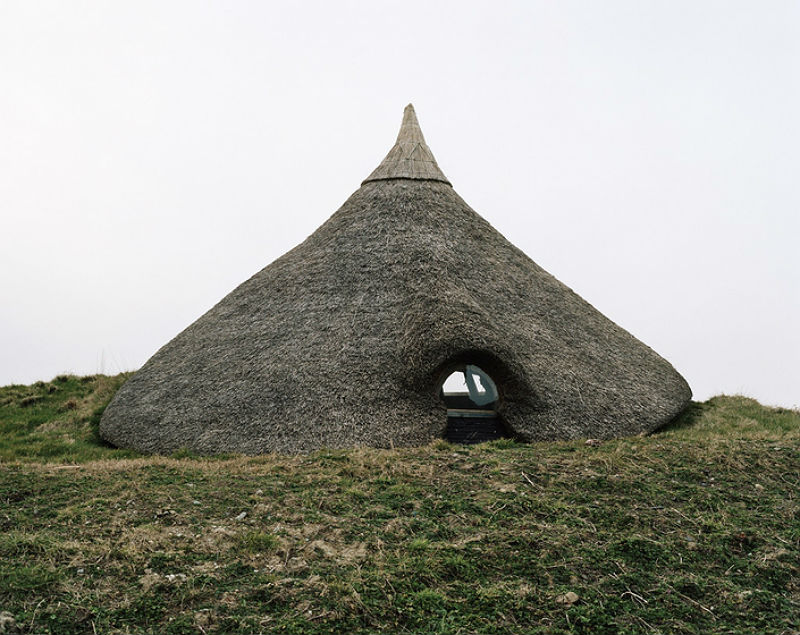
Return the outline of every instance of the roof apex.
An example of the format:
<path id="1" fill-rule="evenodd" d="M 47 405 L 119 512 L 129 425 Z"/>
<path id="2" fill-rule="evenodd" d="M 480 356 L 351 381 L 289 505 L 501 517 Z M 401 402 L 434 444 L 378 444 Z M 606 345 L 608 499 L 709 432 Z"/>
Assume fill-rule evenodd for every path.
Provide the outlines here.
<path id="1" fill-rule="evenodd" d="M 409 103 L 404 110 L 403 120 L 395 144 L 381 163 L 361 184 L 374 181 L 397 179 L 432 180 L 450 183 L 440 169 L 430 149 L 427 145 L 417 119 L 413 105 Z"/>

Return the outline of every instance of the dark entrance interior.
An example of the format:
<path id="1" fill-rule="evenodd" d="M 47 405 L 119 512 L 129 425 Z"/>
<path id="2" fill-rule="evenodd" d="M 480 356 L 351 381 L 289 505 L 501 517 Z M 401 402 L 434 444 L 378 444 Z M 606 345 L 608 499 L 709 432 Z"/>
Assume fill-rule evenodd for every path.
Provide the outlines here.
<path id="1" fill-rule="evenodd" d="M 480 367 L 470 364 L 466 364 L 453 369 L 441 385 L 440 394 L 447 408 L 447 426 L 444 438 L 451 443 L 472 444 L 508 437 L 497 412 L 499 395 L 493 380 Z"/>

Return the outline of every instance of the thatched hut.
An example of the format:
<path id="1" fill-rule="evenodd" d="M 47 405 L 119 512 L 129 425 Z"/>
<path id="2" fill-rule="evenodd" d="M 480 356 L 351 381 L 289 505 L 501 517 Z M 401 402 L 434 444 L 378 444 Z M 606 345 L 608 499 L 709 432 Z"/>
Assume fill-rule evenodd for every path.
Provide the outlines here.
<path id="1" fill-rule="evenodd" d="M 487 439 L 503 434 L 523 441 L 588 437 L 607 438 L 652 431 L 673 419 L 687 404 L 692 393 L 684 379 L 659 355 L 608 319 L 511 244 L 460 198 L 439 168 L 421 133 L 412 105 L 406 108 L 398 140 L 385 159 L 331 218 L 302 243 L 247 280 L 156 353 L 120 390 L 101 418 L 100 434 L 112 444 L 162 454 L 184 448 L 200 453 L 306 452 L 320 448 L 414 446 L 446 436 L 449 418 L 468 431 L 471 417 L 492 419 Z M 443 396 L 442 383 L 454 371 L 465 372 L 469 390 Z"/>

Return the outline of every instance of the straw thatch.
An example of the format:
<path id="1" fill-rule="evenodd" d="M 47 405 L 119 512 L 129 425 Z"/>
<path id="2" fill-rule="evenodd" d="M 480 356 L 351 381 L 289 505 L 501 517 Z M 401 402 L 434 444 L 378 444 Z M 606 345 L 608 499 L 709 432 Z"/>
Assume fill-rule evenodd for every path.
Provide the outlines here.
<path id="1" fill-rule="evenodd" d="M 436 164 L 409 105 L 397 143 L 380 166 L 327 222 L 305 241 L 235 289 L 207 313 L 162 348 L 121 389 L 102 417 L 100 434 L 113 444 L 161 454 L 184 448 L 201 453 L 303 452 L 325 447 L 422 445 L 444 435 L 447 412 L 438 391 L 449 371 L 465 363 L 477 364 L 491 375 L 499 390 L 498 414 L 510 434 L 523 441 L 583 437 L 606 438 L 651 431 L 673 419 L 692 396 L 688 385 L 666 360 L 605 317 L 513 246 L 458 196 Z"/>

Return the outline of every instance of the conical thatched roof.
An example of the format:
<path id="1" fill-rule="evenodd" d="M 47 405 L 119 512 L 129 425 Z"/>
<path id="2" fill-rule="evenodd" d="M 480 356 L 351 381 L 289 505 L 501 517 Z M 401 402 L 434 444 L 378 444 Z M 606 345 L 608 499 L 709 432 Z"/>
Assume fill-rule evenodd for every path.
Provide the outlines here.
<path id="1" fill-rule="evenodd" d="M 456 367 L 474 363 L 492 376 L 500 394 L 498 413 L 509 432 L 520 440 L 590 437 L 605 438 L 651 431 L 675 418 L 692 396 L 688 385 L 666 360 L 608 319 L 513 246 L 458 196 L 438 167 L 422 135 L 412 107 L 408 105 L 397 142 L 383 162 L 333 216 L 301 244 L 253 276 L 157 352 L 120 390 L 101 418 L 101 436 L 116 445 L 163 453 L 185 448 L 202 453 L 306 452 L 321 447 L 421 445 L 444 435 L 447 413 L 438 393 L 443 379 Z"/>

